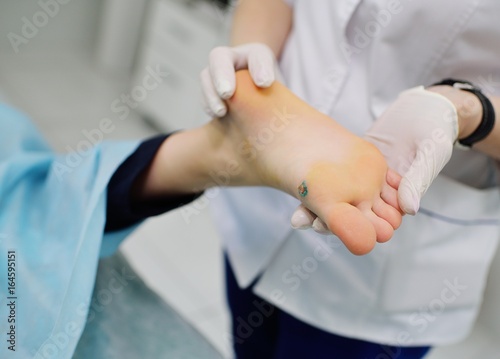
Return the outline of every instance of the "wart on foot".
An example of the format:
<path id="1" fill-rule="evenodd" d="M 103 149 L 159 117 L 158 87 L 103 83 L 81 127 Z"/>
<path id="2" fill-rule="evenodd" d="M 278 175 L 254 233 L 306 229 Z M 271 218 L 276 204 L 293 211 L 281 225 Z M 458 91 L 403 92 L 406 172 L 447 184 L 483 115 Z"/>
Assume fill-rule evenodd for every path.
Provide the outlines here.
<path id="1" fill-rule="evenodd" d="M 299 185 L 298 190 L 298 192 L 301 197 L 306 197 L 308 193 L 308 189 L 306 183 L 306 181 L 304 181 Z"/>

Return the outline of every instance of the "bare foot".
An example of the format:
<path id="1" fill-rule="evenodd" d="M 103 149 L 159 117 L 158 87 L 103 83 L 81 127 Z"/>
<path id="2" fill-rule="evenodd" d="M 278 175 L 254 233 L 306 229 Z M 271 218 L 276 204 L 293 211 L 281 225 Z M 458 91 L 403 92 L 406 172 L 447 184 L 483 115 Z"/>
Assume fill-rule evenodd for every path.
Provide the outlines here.
<path id="1" fill-rule="evenodd" d="M 230 184 L 264 185 L 279 189 L 299 199 L 306 207 L 319 216 L 333 233 L 339 237 L 351 252 L 358 255 L 365 254 L 372 250 L 376 241 L 383 242 L 389 240 L 401 222 L 401 213 L 397 206 L 396 191 L 398 176 L 390 172 L 382 155 L 374 146 L 351 133 L 330 118 L 314 109 L 298 98 L 279 82 L 267 89 L 259 89 L 253 83 L 247 71 L 239 71 L 237 75 L 237 89 L 235 95 L 228 101 L 229 111 L 226 117 L 214 120 L 209 124 L 224 137 L 221 146 L 231 146 L 235 157 L 231 156 L 242 168 L 241 175 Z"/>

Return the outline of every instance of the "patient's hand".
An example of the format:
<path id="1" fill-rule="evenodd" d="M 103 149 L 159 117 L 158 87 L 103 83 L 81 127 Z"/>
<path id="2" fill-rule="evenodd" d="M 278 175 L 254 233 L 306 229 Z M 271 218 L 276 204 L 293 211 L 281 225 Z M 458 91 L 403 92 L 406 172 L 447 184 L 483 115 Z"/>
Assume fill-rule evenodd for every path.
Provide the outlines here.
<path id="1" fill-rule="evenodd" d="M 212 143 L 223 150 L 225 161 L 236 161 L 241 168 L 241 172 L 233 177 L 228 185 L 261 185 L 274 187 L 296 197 L 309 209 L 320 217 L 332 232 L 338 236 L 352 253 L 360 255 L 370 252 L 377 241 L 382 242 L 389 240 L 402 221 L 396 197 L 399 176 L 389 171 L 382 155 L 375 146 L 354 135 L 328 117 L 317 111 L 295 96 L 283 85 L 276 83 L 268 89 L 259 89 L 253 83 L 247 71 L 239 71 L 237 75 L 237 89 L 235 94 L 228 102 L 229 111 L 226 117 L 210 122 Z"/>

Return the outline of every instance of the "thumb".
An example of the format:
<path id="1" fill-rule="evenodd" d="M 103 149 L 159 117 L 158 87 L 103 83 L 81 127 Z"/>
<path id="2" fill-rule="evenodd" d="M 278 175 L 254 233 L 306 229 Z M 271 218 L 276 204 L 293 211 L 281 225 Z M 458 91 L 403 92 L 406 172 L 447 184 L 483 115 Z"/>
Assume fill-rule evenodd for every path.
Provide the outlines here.
<path id="1" fill-rule="evenodd" d="M 403 177 L 398 190 L 398 199 L 401 209 L 406 213 L 412 215 L 416 214 L 420 206 L 420 201 L 423 196 L 434 180 L 451 158 L 453 147 L 452 142 L 438 143 L 429 140 L 425 140 L 420 143 L 415 157 L 408 171 Z"/>

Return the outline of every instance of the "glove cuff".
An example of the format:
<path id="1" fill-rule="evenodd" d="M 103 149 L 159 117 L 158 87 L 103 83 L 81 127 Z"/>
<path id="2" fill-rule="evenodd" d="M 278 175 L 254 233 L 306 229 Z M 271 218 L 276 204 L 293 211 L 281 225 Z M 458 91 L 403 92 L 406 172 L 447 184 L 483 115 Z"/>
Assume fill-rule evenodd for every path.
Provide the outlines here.
<path id="1" fill-rule="evenodd" d="M 481 103 L 483 110 L 483 115 L 480 123 L 474 132 L 465 138 L 458 141 L 460 145 L 470 148 L 474 144 L 484 139 L 490 134 L 494 127 L 496 119 L 494 108 L 491 102 L 483 93 L 480 88 L 474 86 L 471 82 L 452 79 L 445 79 L 442 81 L 434 84 L 431 86 L 447 85 L 472 93 L 477 96 Z"/>

